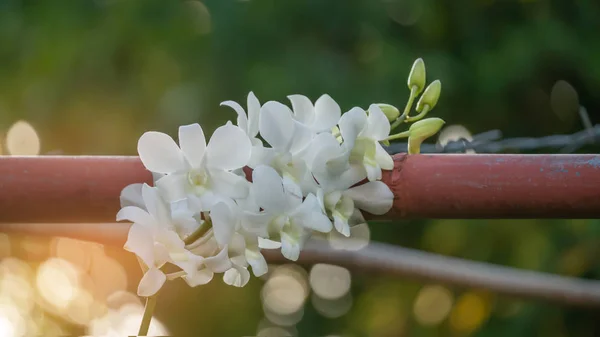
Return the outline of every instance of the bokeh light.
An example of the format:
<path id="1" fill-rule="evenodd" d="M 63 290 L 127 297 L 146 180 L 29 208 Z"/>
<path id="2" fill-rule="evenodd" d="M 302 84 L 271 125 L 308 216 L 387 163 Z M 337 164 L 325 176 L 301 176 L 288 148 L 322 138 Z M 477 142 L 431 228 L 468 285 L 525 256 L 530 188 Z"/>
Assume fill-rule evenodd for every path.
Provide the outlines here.
<path id="1" fill-rule="evenodd" d="M 350 292 L 339 298 L 333 299 L 329 299 L 323 298 L 313 292 L 311 296 L 311 302 L 316 311 L 326 318 L 337 318 L 343 316 L 349 312 L 352 307 L 353 303 L 353 298 Z"/>
<path id="2" fill-rule="evenodd" d="M 456 141 L 463 139 L 467 141 L 472 141 L 473 137 L 466 127 L 459 125 L 450 125 L 443 128 L 439 134 L 438 139 L 438 144 L 443 147 L 447 145 L 449 142 Z M 467 153 L 475 153 L 475 150 L 470 149 L 464 152 Z"/>
<path id="3" fill-rule="evenodd" d="M 56 308 L 60 310 L 66 309 L 73 300 L 77 297 L 79 289 L 79 274 L 75 267 L 68 262 L 64 260 L 56 258 L 50 258 L 40 265 L 36 280 L 37 288 L 43 299 Z"/>
<path id="4" fill-rule="evenodd" d="M 346 268 L 338 266 L 326 264 L 316 264 L 311 269 L 309 278 L 312 289 L 320 298 L 333 300 L 342 297 L 350 290 L 351 282 L 351 274 Z"/>
<path id="5" fill-rule="evenodd" d="M 275 269 L 262 289 L 261 296 L 265 310 L 275 314 L 284 315 L 290 315 L 299 311 L 303 306 L 308 294 L 308 289 L 305 272 L 298 267 L 291 265 L 285 265 Z"/>
<path id="6" fill-rule="evenodd" d="M 453 301 L 452 293 L 445 287 L 437 285 L 423 287 L 419 292 L 413 306 L 413 311 L 416 321 L 423 325 L 436 325 L 442 322 L 448 315 L 452 309 Z"/>
<path id="7" fill-rule="evenodd" d="M 450 315 L 450 324 L 453 330 L 457 332 L 466 334 L 471 333 L 480 327 L 487 319 L 491 310 L 490 296 L 489 294 L 476 291 L 471 291 L 462 295 L 457 301 Z"/>
<path id="8" fill-rule="evenodd" d="M 12 125 L 8 131 L 6 137 L 6 144 L 9 155 L 36 155 L 40 153 L 40 140 L 36 131 L 27 121 L 18 121 Z"/>

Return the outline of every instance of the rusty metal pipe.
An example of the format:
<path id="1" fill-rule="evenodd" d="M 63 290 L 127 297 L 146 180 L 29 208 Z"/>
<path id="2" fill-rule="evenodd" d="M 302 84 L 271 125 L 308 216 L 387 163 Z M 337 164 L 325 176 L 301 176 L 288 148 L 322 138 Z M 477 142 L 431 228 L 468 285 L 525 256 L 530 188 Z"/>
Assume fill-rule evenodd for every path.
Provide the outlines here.
<path id="1" fill-rule="evenodd" d="M 600 155 L 466 155 L 462 154 L 406 155 L 394 155 L 395 165 L 394 171 L 384 171 L 383 180 L 395 194 L 394 208 L 379 219 L 392 220 L 411 218 L 600 218 Z M 119 207 L 119 196 L 122 189 L 130 183 L 151 183 L 152 179 L 137 157 L 103 156 L 34 156 L 28 157 L 0 156 L 0 223 L 113 222 Z"/>

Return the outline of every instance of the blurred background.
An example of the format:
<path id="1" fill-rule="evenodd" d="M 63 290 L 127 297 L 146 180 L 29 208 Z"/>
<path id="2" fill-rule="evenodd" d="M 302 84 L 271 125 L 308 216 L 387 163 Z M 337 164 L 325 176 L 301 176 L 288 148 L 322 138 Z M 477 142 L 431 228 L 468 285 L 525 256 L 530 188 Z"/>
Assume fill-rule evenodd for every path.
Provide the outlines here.
<path id="1" fill-rule="evenodd" d="M 421 56 L 426 62 L 428 80 L 440 79 L 443 84 L 441 99 L 433 113 L 454 127 L 438 141 L 499 128 L 508 137 L 530 137 L 577 132 L 583 128 L 577 112 L 582 105 L 596 124 L 600 116 L 600 2 L 590 0 L 562 1 L 541 0 L 497 1 L 388 0 L 354 1 L 287 0 L 211 1 L 123 0 L 52 1 L 0 0 L 0 152 L 4 154 L 135 155 L 138 136 L 150 129 L 176 135 L 178 125 L 200 122 L 208 133 L 236 115 L 218 104 L 226 99 L 244 103 L 250 90 L 262 101 L 285 100 L 288 94 L 302 93 L 314 99 L 327 92 L 346 110 L 379 101 L 403 107 L 409 93 L 405 81 L 413 61 Z M 354 272 L 338 266 L 320 264 L 304 268 L 292 265 L 273 266 L 269 274 L 241 289 L 225 286 L 218 276 L 210 285 L 190 289 L 181 281 L 171 282 L 162 290 L 150 334 L 214 336 L 548 336 L 600 336 L 600 312 L 514 299 L 483 291 Z M 143 308 L 135 292 L 141 273 L 133 255 L 112 247 L 61 238 L 40 238 L 0 234 L 0 336 L 86 334 L 136 334 Z M 359 249 L 373 240 L 486 262 L 586 278 L 600 279 L 600 220 L 437 220 L 378 224 L 353 228 L 354 239 L 334 241 L 334 249 Z M 597 146 L 581 150 L 597 153 Z"/>

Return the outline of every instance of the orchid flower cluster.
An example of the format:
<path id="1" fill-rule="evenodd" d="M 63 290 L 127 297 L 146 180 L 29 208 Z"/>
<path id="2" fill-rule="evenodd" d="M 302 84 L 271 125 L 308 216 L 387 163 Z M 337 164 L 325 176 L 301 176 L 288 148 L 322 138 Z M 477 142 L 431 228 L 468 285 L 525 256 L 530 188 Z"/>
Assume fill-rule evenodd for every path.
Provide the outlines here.
<path id="1" fill-rule="evenodd" d="M 349 237 L 351 227 L 365 222 L 362 211 L 381 216 L 391 209 L 394 197 L 388 186 L 381 181 L 382 171 L 394 169 L 394 161 L 383 146 L 393 139 L 408 137 L 411 153 L 416 153 L 422 140 L 436 133 L 444 122 L 433 117 L 413 123 L 408 131 L 390 136 L 391 130 L 404 122 L 417 121 L 435 106 L 440 90 L 439 81 L 433 82 L 424 92 L 425 78 L 423 61 L 419 59 L 414 63 L 408 83 L 411 94 L 405 112 L 401 115 L 395 107 L 385 104 L 372 104 L 366 109 L 355 107 L 342 114 L 340 106 L 328 95 L 323 95 L 314 102 L 302 95 L 288 95 L 291 106 L 273 100 L 262 104 L 251 91 L 248 96 L 246 109 L 236 102 L 228 101 L 221 103 L 237 113 L 236 126 L 231 121 L 217 128 L 207 142 L 203 128 L 198 123 L 179 127 L 178 144 L 167 134 L 151 131 L 143 134 L 138 143 L 138 154 L 145 168 L 154 174 L 154 186 L 135 184 L 126 187 L 121 194 L 121 207 L 116 220 L 133 222 L 124 248 L 137 255 L 144 273 L 138 287 L 138 295 L 148 297 L 156 294 L 166 281 L 181 278 L 192 287 L 210 282 L 215 274 L 223 273 L 224 283 L 242 288 L 249 281 L 250 271 L 257 277 L 267 273 L 267 263 L 262 253 L 262 249 L 278 249 L 285 258 L 296 262 L 305 243 L 313 233 L 338 233 Z M 417 106 L 418 116 L 408 117 L 413 101 L 422 91 L 422 96 Z"/>

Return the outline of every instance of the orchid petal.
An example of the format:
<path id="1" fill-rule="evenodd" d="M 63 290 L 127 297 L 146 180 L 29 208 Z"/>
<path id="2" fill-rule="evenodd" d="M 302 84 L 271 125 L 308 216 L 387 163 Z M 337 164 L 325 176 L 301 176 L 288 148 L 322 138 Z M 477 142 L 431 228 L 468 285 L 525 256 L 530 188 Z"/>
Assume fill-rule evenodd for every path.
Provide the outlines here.
<path id="1" fill-rule="evenodd" d="M 259 124 L 260 110 L 261 106 L 259 101 L 253 92 L 249 92 L 247 99 L 248 119 L 248 126 L 247 130 L 248 132 L 248 136 L 252 137 L 256 137 L 258 133 L 259 129 Z"/>
<path id="2" fill-rule="evenodd" d="M 138 223 L 134 223 L 129 229 L 127 241 L 124 246 L 124 249 L 137 255 L 144 263 L 148 267 L 152 267 L 155 265 L 154 248 L 154 240 L 152 234 L 148 228 Z"/>
<path id="3" fill-rule="evenodd" d="M 206 148 L 206 139 L 202 127 L 197 123 L 181 126 L 179 128 L 179 144 L 184 155 L 192 167 L 196 168 L 201 166 L 204 156 Z"/>
<path id="4" fill-rule="evenodd" d="M 167 134 L 151 131 L 143 134 L 138 141 L 138 153 L 142 162 L 146 168 L 150 171 L 158 173 L 171 173 L 183 170 L 185 169 L 185 161 L 183 153 L 172 138 Z"/>
<path id="5" fill-rule="evenodd" d="M 150 268 L 144 275 L 140 281 L 137 291 L 137 295 L 144 297 L 149 297 L 157 293 L 166 281 L 166 276 L 163 272 L 156 268 Z"/>
<path id="6" fill-rule="evenodd" d="M 145 208 L 144 203 L 141 192 L 143 184 L 139 183 L 134 183 L 136 184 L 131 184 L 125 187 L 121 192 L 120 199 L 121 207 L 131 206 L 135 206 L 143 209 Z"/>
<path id="7" fill-rule="evenodd" d="M 228 256 L 228 251 L 226 246 L 216 255 L 211 257 L 204 258 L 204 265 L 211 270 L 216 273 L 221 273 L 231 268 L 231 262 Z"/>
<path id="8" fill-rule="evenodd" d="M 245 166 L 249 161 L 251 157 L 252 146 L 249 139 L 243 130 L 236 126 L 229 124 L 217 128 L 213 134 L 206 149 L 207 162 L 207 166 L 211 168 L 215 168 L 223 170 L 234 170 Z"/>
<path id="9" fill-rule="evenodd" d="M 220 104 L 222 106 L 227 106 L 233 109 L 237 114 L 238 115 L 237 120 L 237 126 L 241 128 L 245 133 L 248 129 L 248 117 L 241 105 L 234 101 L 225 101 Z"/>
<path id="10" fill-rule="evenodd" d="M 224 202 L 219 202 L 212 207 L 210 214 L 213 225 L 213 230 L 215 238 L 220 247 L 224 246 L 230 242 L 234 231 L 236 220 L 232 211 Z"/>
<path id="11" fill-rule="evenodd" d="M 372 214 L 379 215 L 387 213 L 392 207 L 394 199 L 394 195 L 388 186 L 384 183 L 380 181 L 373 181 L 352 188 L 345 191 L 344 195 L 353 199 L 355 206 Z"/>
<path id="12" fill-rule="evenodd" d="M 272 167 L 266 166 L 259 166 L 253 170 L 253 181 L 250 192 L 257 205 L 269 212 L 280 212 L 286 209 L 286 197 L 284 193 L 284 189 L 282 179 L 276 171 Z"/>
<path id="13" fill-rule="evenodd" d="M 303 95 L 289 95 L 288 98 L 291 102 L 293 110 L 294 115 L 296 120 L 304 124 L 310 124 L 314 121 L 315 113 L 313 105 L 309 98 Z"/>
<path id="14" fill-rule="evenodd" d="M 135 206 L 126 206 L 121 209 L 117 214 L 116 221 L 120 221 L 127 220 L 131 222 L 151 227 L 156 226 L 156 221 L 147 211 Z"/>
<path id="15" fill-rule="evenodd" d="M 233 264 L 233 267 L 224 273 L 223 280 L 226 284 L 237 287 L 241 287 L 245 286 L 248 282 L 250 278 L 250 273 L 246 268 L 239 266 Z"/>
<path id="16" fill-rule="evenodd" d="M 267 273 L 268 269 L 267 263 L 264 257 L 261 253 L 259 249 L 251 249 L 247 248 L 245 251 L 245 255 L 247 262 L 251 265 L 253 274 L 257 277 L 259 277 Z"/>
<path id="17" fill-rule="evenodd" d="M 328 95 L 324 93 L 315 103 L 315 117 L 314 124 L 317 128 L 314 130 L 318 132 L 329 130 L 336 125 L 339 120 L 341 116 L 341 110 L 338 104 Z"/>
<path id="18" fill-rule="evenodd" d="M 274 148 L 280 151 L 287 152 L 290 148 L 294 133 L 294 128 L 295 124 L 291 112 L 288 107 L 278 102 L 270 101 L 263 105 L 260 112 L 261 116 L 259 120 L 259 128 L 261 136 Z"/>
<path id="19" fill-rule="evenodd" d="M 390 125 L 389 121 L 379 106 L 375 104 L 371 104 L 369 108 L 369 113 L 367 119 L 367 128 L 364 132 L 366 137 L 372 138 L 378 141 L 384 140 L 389 136 L 390 130 Z"/>

